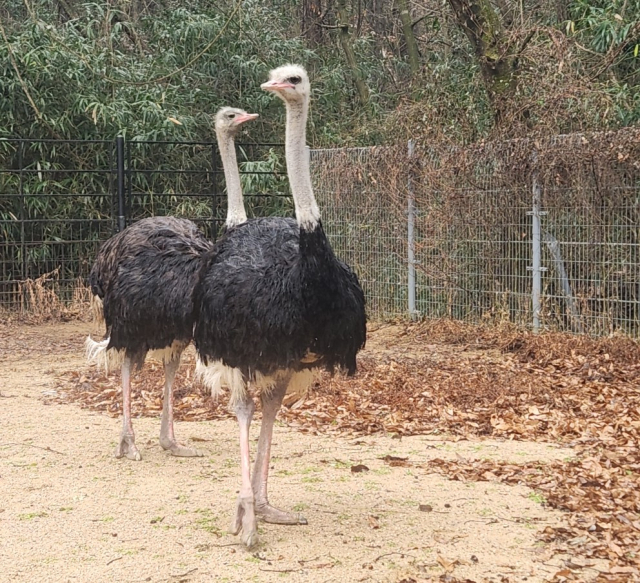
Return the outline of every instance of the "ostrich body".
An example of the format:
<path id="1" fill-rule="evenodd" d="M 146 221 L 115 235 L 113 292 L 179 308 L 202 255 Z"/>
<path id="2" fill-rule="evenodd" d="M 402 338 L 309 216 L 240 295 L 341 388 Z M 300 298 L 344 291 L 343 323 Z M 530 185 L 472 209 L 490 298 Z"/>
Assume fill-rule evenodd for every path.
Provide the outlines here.
<path id="1" fill-rule="evenodd" d="M 287 169 L 295 204 L 296 220 L 275 218 L 250 221 L 231 230 L 220 240 L 206 261 L 194 294 L 195 325 L 194 338 L 200 361 L 197 372 L 214 393 L 227 385 L 239 423 L 242 483 L 231 531 L 242 536 L 243 542 L 250 547 L 257 541 L 256 515 L 268 522 L 282 524 L 307 524 L 304 518 L 271 506 L 268 501 L 267 486 L 273 424 L 285 393 L 305 391 L 313 379 L 313 370 L 341 368 L 351 375 L 356 371 L 356 354 L 365 345 L 366 325 L 364 294 L 353 271 L 335 256 L 322 228 L 319 211 L 312 190 L 305 141 L 305 133 L 310 91 L 307 74 L 302 67 L 290 65 L 273 70 L 263 89 L 273 91 L 285 101 L 287 111 L 286 150 Z M 252 476 L 250 470 L 249 429 L 255 407 L 250 391 L 260 395 L 263 411 L 257 454 Z"/>
<path id="2" fill-rule="evenodd" d="M 86 347 L 89 358 L 102 361 L 107 369 L 121 363 L 122 371 L 123 426 L 115 455 L 140 461 L 141 455 L 136 445 L 131 418 L 131 374 L 133 369 L 142 366 L 148 352 L 163 362 L 165 379 L 160 436 L 160 445 L 174 455 L 184 457 L 202 456 L 201 452 L 176 442 L 173 424 L 173 383 L 182 353 L 191 340 L 193 331 L 193 293 L 204 255 L 214 247 L 192 221 L 170 217 L 154 217 L 140 220 L 109 239 L 100 249 L 90 273 L 90 280 L 95 314 L 105 320 L 106 338 L 99 343 L 87 338 Z M 238 109 L 222 108 L 216 116 L 216 131 L 228 187 L 228 211 L 226 225 L 231 227 L 246 220 L 234 148 L 234 137 L 241 124 L 258 117 Z"/>

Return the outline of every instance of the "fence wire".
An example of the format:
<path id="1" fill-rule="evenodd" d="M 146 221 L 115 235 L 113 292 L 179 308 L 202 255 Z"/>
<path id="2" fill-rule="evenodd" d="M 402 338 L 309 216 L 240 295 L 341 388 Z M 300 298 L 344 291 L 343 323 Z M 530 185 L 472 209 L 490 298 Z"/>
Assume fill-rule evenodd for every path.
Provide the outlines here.
<path id="1" fill-rule="evenodd" d="M 492 322 L 509 321 L 520 325 L 601 335 L 620 332 L 640 338 L 640 129 L 629 128 L 616 132 L 481 144 L 463 149 L 434 144 L 310 151 L 313 184 L 328 234 L 338 256 L 355 268 L 365 289 L 370 319 L 416 316 Z M 86 276 L 99 245 L 116 231 L 118 207 L 117 178 L 124 171 L 126 223 L 151 215 L 168 214 L 194 219 L 208 236 L 215 239 L 224 220 L 226 201 L 222 169 L 214 144 L 208 143 L 127 142 L 122 171 L 115 162 L 114 142 L 0 140 L 0 307 L 19 307 L 19 282 L 59 269 L 58 289 L 63 299 L 70 295 L 74 283 Z M 248 216 L 293 215 L 282 144 L 248 144 L 237 147 Z"/>
<path id="2" fill-rule="evenodd" d="M 87 274 L 100 243 L 113 233 L 114 226 L 113 217 L 112 174 L 113 142 L 105 141 L 16 140 L 0 140 L 0 307 L 21 306 L 20 282 L 57 270 L 56 282 L 63 295 L 68 299 L 77 279 Z"/>
<path id="3" fill-rule="evenodd" d="M 310 154 L 314 189 L 322 214 L 323 224 L 337 255 L 356 270 L 366 295 L 369 314 L 377 318 L 385 318 L 407 313 L 407 218 L 389 210 L 396 204 L 396 199 L 378 185 L 373 170 L 389 149 L 383 148 L 360 148 L 344 150 L 311 150 Z M 332 172 L 332 167 L 339 171 Z"/>
<path id="4" fill-rule="evenodd" d="M 100 245 L 118 230 L 120 205 L 123 209 L 125 226 L 147 216 L 172 215 L 192 219 L 208 237 L 215 239 L 223 226 L 226 213 L 226 195 L 223 172 L 216 143 L 207 142 L 159 142 L 123 141 L 121 161 L 118 156 L 117 141 L 0 139 L 0 309 L 19 310 L 26 305 L 21 283 L 55 271 L 47 283 L 61 300 L 72 300 L 76 289 L 85 282 Z M 293 207 L 289 191 L 282 144 L 238 144 L 237 153 L 248 216 L 291 215 Z"/>
<path id="5" fill-rule="evenodd" d="M 368 297 L 371 318 L 398 316 L 448 317 L 468 321 L 508 321 L 521 325 L 602 335 L 618 332 L 640 337 L 638 320 L 640 305 L 640 131 L 631 129 L 609 134 L 558 136 L 545 140 L 487 144 L 467 149 L 427 146 L 321 150 L 311 151 L 312 173 L 327 230 L 337 253 L 351 263 L 359 274 Z M 537 217 L 540 225 L 540 270 L 533 263 L 534 248 L 533 223 Z M 540 286 L 540 298 L 534 297 L 536 276 Z M 534 192 L 538 192 L 539 204 L 534 206 Z"/>

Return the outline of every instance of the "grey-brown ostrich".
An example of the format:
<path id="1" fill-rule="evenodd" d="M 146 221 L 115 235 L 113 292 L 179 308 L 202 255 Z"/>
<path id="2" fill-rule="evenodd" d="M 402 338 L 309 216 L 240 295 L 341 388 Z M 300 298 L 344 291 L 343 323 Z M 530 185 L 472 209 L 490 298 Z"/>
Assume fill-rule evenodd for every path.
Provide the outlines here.
<path id="1" fill-rule="evenodd" d="M 160 445 L 174 455 L 184 457 L 202 456 L 202 452 L 181 444 L 175 438 L 173 418 L 173 384 L 182 353 L 192 339 L 193 325 L 192 292 L 197 280 L 203 256 L 213 248 L 213 243 L 204 237 L 192 221 L 170 217 L 153 217 L 138 221 L 111 238 L 100 248 L 90 274 L 90 283 L 97 314 L 103 316 L 106 329 L 105 339 L 98 343 L 87 337 L 86 348 L 89 359 L 99 361 L 108 369 L 121 364 L 123 426 L 116 450 L 116 456 L 140 461 L 141 455 L 136 443 L 131 416 L 131 375 L 134 368 L 141 367 L 148 353 L 163 362 L 165 380 L 160 435 Z M 239 109 L 224 107 L 216 114 L 215 128 L 227 185 L 228 207 L 226 226 L 231 228 L 246 220 L 235 153 L 234 138 L 242 124 L 258 117 Z"/>

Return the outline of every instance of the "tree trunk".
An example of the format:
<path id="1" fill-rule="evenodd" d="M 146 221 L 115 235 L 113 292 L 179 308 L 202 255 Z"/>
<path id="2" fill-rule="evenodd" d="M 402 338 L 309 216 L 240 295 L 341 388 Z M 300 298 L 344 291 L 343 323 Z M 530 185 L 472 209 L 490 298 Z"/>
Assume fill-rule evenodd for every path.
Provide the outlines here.
<path id="1" fill-rule="evenodd" d="M 357 63 L 350 33 L 350 29 L 349 20 L 345 4 L 345 0 L 336 0 L 336 10 L 338 30 L 340 43 L 345 54 L 347 65 L 354 80 L 361 105 L 367 106 L 369 99 L 369 91 Z"/>
<path id="2" fill-rule="evenodd" d="M 366 16 L 365 16 L 371 28 L 376 34 L 378 44 L 388 33 L 388 20 L 385 12 L 386 0 L 370 0 L 367 4 Z"/>
<path id="3" fill-rule="evenodd" d="M 420 61 L 418 48 L 413 29 L 411 16 L 408 4 L 408 0 L 398 0 L 398 5 L 400 12 L 400 17 L 403 29 L 411 71 L 413 76 L 416 76 L 420 69 Z"/>
<path id="4" fill-rule="evenodd" d="M 515 47 L 508 43 L 500 16 L 492 6 L 490 0 L 448 0 L 459 26 L 468 38 L 472 45 L 482 73 L 484 83 L 493 107 L 495 118 L 498 123 L 503 119 L 504 110 L 508 101 L 514 94 L 517 87 L 518 77 L 518 61 Z"/>
<path id="5" fill-rule="evenodd" d="M 58 0 L 58 11 L 61 21 L 73 20 L 73 19 L 77 18 L 77 14 L 75 8 L 71 3 L 66 0 Z"/>
<path id="6" fill-rule="evenodd" d="M 321 25 L 321 21 L 323 13 L 323 4 L 322 0 L 303 0 L 302 5 L 302 34 L 312 48 L 322 44 L 324 38 L 323 29 Z"/>

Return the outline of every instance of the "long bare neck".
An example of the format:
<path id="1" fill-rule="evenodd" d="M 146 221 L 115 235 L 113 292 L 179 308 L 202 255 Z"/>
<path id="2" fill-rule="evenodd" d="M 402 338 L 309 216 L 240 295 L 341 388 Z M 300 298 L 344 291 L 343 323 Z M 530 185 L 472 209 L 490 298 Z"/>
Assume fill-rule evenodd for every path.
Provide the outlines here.
<path id="1" fill-rule="evenodd" d="M 285 147 L 287 171 L 295 206 L 296 218 L 301 229 L 312 232 L 320 222 L 320 213 L 312 189 L 309 161 L 306 149 L 306 127 L 308 108 L 308 99 L 299 104 L 287 103 L 286 136 Z"/>
<path id="2" fill-rule="evenodd" d="M 239 172 L 234 141 L 233 137 L 227 132 L 217 131 L 217 139 L 225 177 L 227 191 L 228 207 L 226 221 L 227 228 L 243 223 L 247 221 L 247 216 L 245 211 Z"/>

